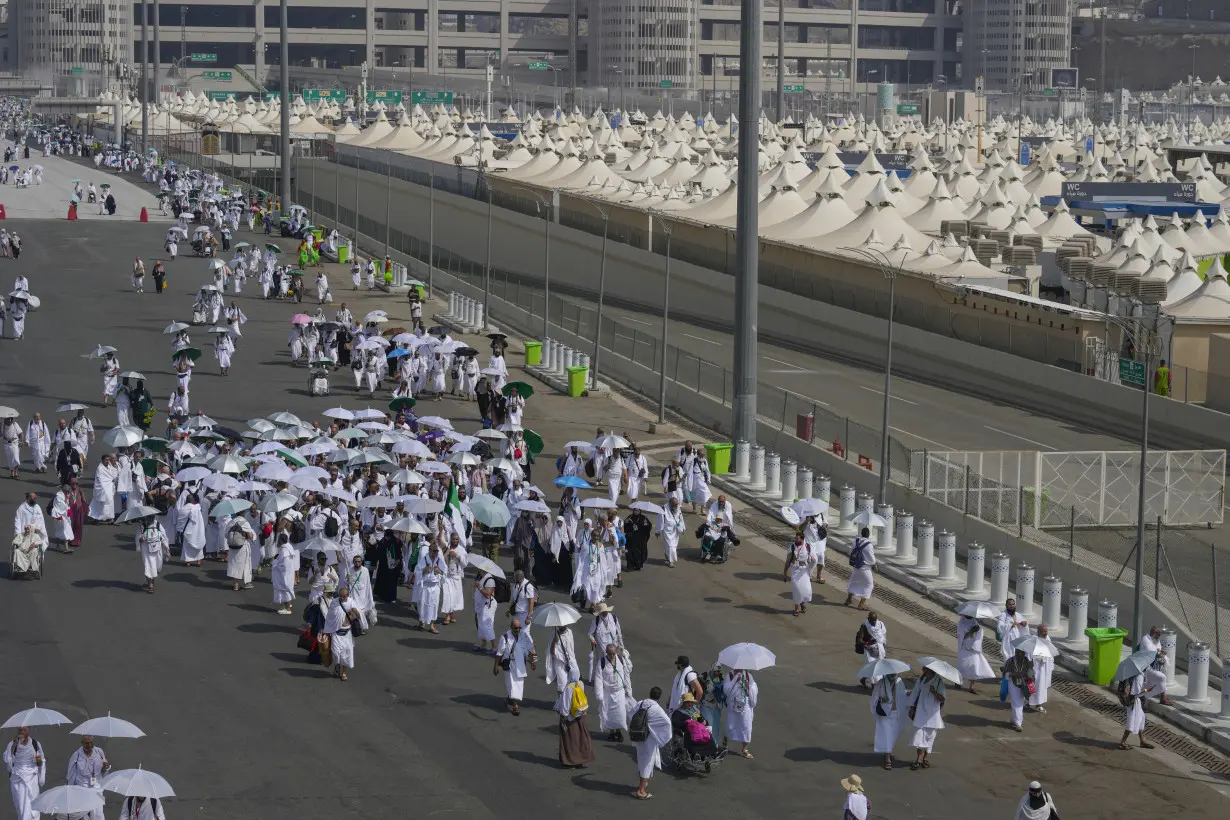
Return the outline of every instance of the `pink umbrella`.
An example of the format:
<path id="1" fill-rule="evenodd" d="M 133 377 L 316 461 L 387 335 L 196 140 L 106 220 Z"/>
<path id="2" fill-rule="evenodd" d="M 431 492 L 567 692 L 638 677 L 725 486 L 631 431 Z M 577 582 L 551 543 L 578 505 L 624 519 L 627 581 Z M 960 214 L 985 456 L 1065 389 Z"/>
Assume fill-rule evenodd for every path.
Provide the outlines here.
<path id="1" fill-rule="evenodd" d="M 292 324 L 299 325 L 305 325 L 309 324 L 314 320 L 305 314 L 296 314 L 290 320 Z"/>

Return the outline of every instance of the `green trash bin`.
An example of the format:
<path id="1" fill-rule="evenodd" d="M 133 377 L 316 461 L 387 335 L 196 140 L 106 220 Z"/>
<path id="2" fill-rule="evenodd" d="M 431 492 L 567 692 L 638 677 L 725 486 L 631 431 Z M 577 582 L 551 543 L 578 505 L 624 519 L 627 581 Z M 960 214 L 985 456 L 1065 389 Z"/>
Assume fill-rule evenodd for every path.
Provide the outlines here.
<path id="1" fill-rule="evenodd" d="M 714 475 L 724 475 L 730 472 L 731 453 L 734 445 L 730 443 L 708 443 L 704 445 L 706 452 L 710 473 Z"/>
<path id="2" fill-rule="evenodd" d="M 1103 686 L 1109 685 L 1120 662 L 1123 640 L 1128 634 L 1125 630 L 1114 628 L 1086 628 L 1085 633 L 1089 640 L 1089 680 L 1096 685 Z"/>
<path id="3" fill-rule="evenodd" d="M 568 395 L 573 398 L 580 397 L 585 393 L 588 370 L 588 366 L 572 366 L 567 368 L 568 382 Z"/>
<path id="4" fill-rule="evenodd" d="M 542 342 L 533 340 L 526 340 L 524 343 L 524 363 L 527 367 L 541 364 L 541 358 Z"/>
<path id="5" fill-rule="evenodd" d="M 349 245 L 340 245 L 338 249 L 338 263 L 347 263 L 349 260 L 350 249 Z"/>

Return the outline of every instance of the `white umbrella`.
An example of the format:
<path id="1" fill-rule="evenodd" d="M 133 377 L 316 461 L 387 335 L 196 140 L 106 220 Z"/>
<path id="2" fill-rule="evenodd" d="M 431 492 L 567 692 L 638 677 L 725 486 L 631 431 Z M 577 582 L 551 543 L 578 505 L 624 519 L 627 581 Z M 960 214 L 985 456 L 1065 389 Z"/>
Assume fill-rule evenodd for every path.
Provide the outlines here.
<path id="1" fill-rule="evenodd" d="M 1141 650 L 1135 652 L 1120 663 L 1111 682 L 1113 685 L 1123 680 L 1133 678 L 1142 673 L 1151 666 L 1157 659 L 1157 652 L 1152 650 Z"/>
<path id="2" fill-rule="evenodd" d="M 717 662 L 732 669 L 755 671 L 774 666 L 776 662 L 775 654 L 761 645 L 746 642 L 732 645 L 722 650 L 718 655 Z"/>
<path id="3" fill-rule="evenodd" d="M 475 567 L 482 571 L 501 578 L 506 578 L 505 572 L 493 561 L 482 555 L 475 553 L 467 553 L 467 563 L 471 566 Z"/>
<path id="4" fill-rule="evenodd" d="M 102 437 L 105 444 L 114 448 L 124 448 L 133 446 L 141 442 L 145 437 L 145 433 L 139 428 L 131 426 L 118 426 L 107 431 Z"/>
<path id="5" fill-rule="evenodd" d="M 300 551 L 306 553 L 331 552 L 335 554 L 341 552 L 341 547 L 336 541 L 322 535 L 311 538 L 302 544 Z"/>
<path id="6" fill-rule="evenodd" d="M 249 428 L 257 433 L 261 433 L 270 430 L 274 429 L 276 425 L 265 419 L 249 419 L 246 423 Z"/>
<path id="7" fill-rule="evenodd" d="M 997 617 L 1000 612 L 999 608 L 985 601 L 967 601 L 955 610 L 958 614 L 976 619 L 987 617 Z"/>
<path id="8" fill-rule="evenodd" d="M 859 511 L 853 516 L 852 521 L 856 524 L 866 527 L 886 527 L 888 522 L 881 516 L 868 509 L 864 509 Z"/>
<path id="9" fill-rule="evenodd" d="M 445 430 L 449 430 L 453 429 L 453 425 L 451 421 L 445 418 L 437 416 L 427 416 L 417 419 L 420 426 L 432 427 Z"/>
<path id="10" fill-rule="evenodd" d="M 289 486 L 299 489 L 315 492 L 319 492 L 322 488 L 321 480 L 314 475 L 308 474 L 301 474 L 297 472 L 288 480 Z"/>
<path id="11" fill-rule="evenodd" d="M 247 471 L 248 467 L 241 459 L 229 454 L 225 454 L 217 457 L 209 462 L 208 466 L 212 471 L 234 475 L 238 475 Z"/>
<path id="12" fill-rule="evenodd" d="M 331 441 L 327 444 L 321 440 L 303 445 L 297 448 L 296 452 L 304 456 L 311 456 L 322 455 L 337 449 L 337 445 Z"/>
<path id="13" fill-rule="evenodd" d="M 525 511 L 535 513 L 550 514 L 550 508 L 543 502 L 539 500 L 527 500 L 529 499 L 518 502 L 514 505 L 513 509 L 519 511 Z"/>
<path id="14" fill-rule="evenodd" d="M 296 416 L 286 411 L 282 411 L 271 414 L 267 417 L 269 421 L 279 425 L 290 426 L 298 426 L 302 425 L 302 421 Z"/>
<path id="15" fill-rule="evenodd" d="M 422 515 L 437 514 L 443 511 L 444 507 L 444 502 L 433 499 L 427 499 L 415 496 L 407 499 L 405 505 L 407 510 L 414 515 Z"/>
<path id="16" fill-rule="evenodd" d="M 130 521 L 140 520 L 149 517 L 160 515 L 159 511 L 155 508 L 151 507 L 138 505 L 128 509 L 116 519 L 116 523 L 126 523 Z"/>
<path id="17" fill-rule="evenodd" d="M 506 433 L 524 432 L 524 428 L 522 425 L 513 423 L 506 423 L 500 425 L 497 430 Z"/>
<path id="18" fill-rule="evenodd" d="M 81 403 L 71 402 L 60 405 L 56 408 L 56 412 L 75 412 L 78 410 L 85 410 L 90 408 L 86 405 Z M 0 414 L 4 410 L 9 408 L 0 408 Z M 16 411 L 12 412 L 16 415 Z"/>
<path id="19" fill-rule="evenodd" d="M 190 328 L 188 324 L 176 321 L 168 325 L 163 331 L 163 335 L 171 335 Z"/>
<path id="20" fill-rule="evenodd" d="M 144 380 L 146 377 L 142 373 L 135 371 L 127 371 L 120 374 L 120 378 L 126 378 L 136 380 Z"/>
<path id="21" fill-rule="evenodd" d="M 138 768 L 118 770 L 103 778 L 101 784 L 103 789 L 126 797 L 130 796 L 163 799 L 176 796 L 169 783 L 161 776 L 153 772 Z"/>
<path id="22" fill-rule="evenodd" d="M 594 446 L 591 442 L 576 440 L 567 443 L 564 448 L 564 452 L 568 452 L 575 447 L 582 453 L 587 453 L 593 450 Z"/>
<path id="23" fill-rule="evenodd" d="M 279 461 L 270 461 L 258 467 L 255 473 L 255 478 L 266 481 L 289 481 L 293 475 L 293 471 L 285 464 Z"/>
<path id="24" fill-rule="evenodd" d="M 429 532 L 425 526 L 415 518 L 407 516 L 403 516 L 390 523 L 387 528 L 396 532 L 425 535 Z"/>
<path id="25" fill-rule="evenodd" d="M 321 489 L 320 494 L 343 501 L 349 504 L 355 504 L 355 496 L 350 492 L 338 487 L 330 487 L 332 486 Z"/>
<path id="26" fill-rule="evenodd" d="M 495 429 L 485 429 L 479 431 L 474 434 L 474 437 L 482 439 L 497 440 L 501 441 L 506 439 L 505 434 Z"/>
<path id="27" fill-rule="evenodd" d="M 956 686 L 960 686 L 962 682 L 962 677 L 959 671 L 949 663 L 940 659 L 928 656 L 920 658 L 917 660 L 924 669 L 930 669 L 942 678 Z"/>
<path id="28" fill-rule="evenodd" d="M 360 421 L 367 421 L 385 419 L 388 415 L 387 413 L 378 409 L 369 407 L 353 412 L 353 420 Z"/>
<path id="29" fill-rule="evenodd" d="M 239 492 L 267 492 L 273 489 L 272 485 L 261 481 L 253 481 L 249 480 L 238 484 L 234 489 Z"/>
<path id="30" fill-rule="evenodd" d="M 595 497 L 583 500 L 580 505 L 583 508 L 614 509 L 617 507 L 617 503 L 605 497 Z"/>
<path id="31" fill-rule="evenodd" d="M 530 619 L 534 625 L 549 627 L 567 626 L 579 622 L 582 616 L 580 612 L 571 605 L 551 602 L 536 607 Z"/>
<path id="32" fill-rule="evenodd" d="M 53 725 L 62 725 L 72 723 L 67 717 L 56 711 L 38 707 L 36 702 L 31 709 L 21 711 L 11 716 L 0 728 L 14 728 Z"/>
<path id="33" fill-rule="evenodd" d="M 507 458 L 492 458 L 484 462 L 484 467 L 492 471 L 500 470 L 506 472 L 515 473 L 517 468 L 516 463 Z"/>
<path id="34" fill-rule="evenodd" d="M 267 495 L 259 501 L 256 506 L 258 511 L 275 515 L 290 509 L 296 505 L 298 501 L 297 497 L 291 494 L 282 492 Z"/>
<path id="35" fill-rule="evenodd" d="M 177 454 L 186 459 L 192 458 L 201 454 L 200 450 L 197 446 L 186 440 L 177 440 L 168 445 L 168 450 Z"/>
<path id="36" fill-rule="evenodd" d="M 321 415 L 323 417 L 349 421 L 353 420 L 355 416 L 354 412 L 344 408 L 336 407 L 322 412 Z"/>
<path id="37" fill-rule="evenodd" d="M 361 509 L 391 509 L 395 507 L 396 501 L 391 497 L 377 494 L 368 496 L 358 500 L 357 507 Z"/>
<path id="38" fill-rule="evenodd" d="M 201 466 L 193 466 L 181 470 L 175 474 L 175 479 L 181 482 L 200 481 L 213 473 L 209 468 Z"/>
<path id="39" fill-rule="evenodd" d="M 790 506 L 784 506 L 779 509 L 784 521 L 792 526 L 799 526 L 802 522 L 802 520 L 794 509 Z"/>
<path id="40" fill-rule="evenodd" d="M 888 674 L 901 674 L 910 670 L 909 664 L 899 660 L 886 658 L 881 658 L 863 665 L 855 674 L 855 680 L 861 680 L 871 678 L 878 678 Z"/>
<path id="41" fill-rule="evenodd" d="M 116 348 L 109 346 L 99 345 L 87 355 L 86 358 L 95 359 L 103 358 L 109 353 L 117 352 Z"/>
<path id="42" fill-rule="evenodd" d="M 20 412 L 8 406 L 0 406 L 0 418 L 16 418 L 20 416 Z"/>
<path id="43" fill-rule="evenodd" d="M 633 510 L 637 510 L 653 514 L 660 515 L 664 513 L 663 508 L 649 501 L 636 501 L 631 504 L 629 508 Z"/>
<path id="44" fill-rule="evenodd" d="M 1058 656 L 1058 652 L 1052 643 L 1047 639 L 1035 635 L 1025 637 L 1014 643 L 1013 646 L 1014 651 L 1023 651 L 1028 655 L 1034 657 L 1048 657 L 1053 658 Z"/>
<path id="45" fill-rule="evenodd" d="M 112 717 L 109 712 L 106 717 L 89 719 L 70 731 L 71 734 L 118 738 L 137 738 L 144 737 L 145 733 L 134 724 L 128 721 Z"/>
<path id="46" fill-rule="evenodd" d="M 217 425 L 217 422 L 207 415 L 202 414 L 198 414 L 191 417 L 185 425 L 189 429 L 209 429 Z"/>
<path id="47" fill-rule="evenodd" d="M 826 515 L 828 510 L 828 504 L 820 499 L 808 498 L 794 502 L 791 508 L 800 518 L 804 518 L 812 516 L 818 516 L 822 517 Z"/>
<path id="48" fill-rule="evenodd" d="M 82 816 L 104 806 L 105 800 L 101 793 L 89 787 L 71 785 L 54 787 L 43 792 L 31 801 L 31 808 L 37 812 L 53 815 L 77 815 Z"/>
<path id="49" fill-rule="evenodd" d="M 430 449 L 422 442 L 415 439 L 409 439 L 397 443 L 393 445 L 392 450 L 394 454 L 411 456 L 430 459 L 433 455 Z"/>
<path id="50" fill-rule="evenodd" d="M 594 443 L 595 447 L 607 449 L 625 449 L 631 446 L 627 440 L 617 435 L 611 434 L 607 434 L 598 439 Z"/>
<path id="51" fill-rule="evenodd" d="M 451 455 L 447 458 L 448 463 L 464 467 L 473 467 L 480 463 L 481 459 L 475 454 L 468 452 L 459 452 Z"/>
<path id="52" fill-rule="evenodd" d="M 405 469 L 399 469 L 388 476 L 388 480 L 392 483 L 410 485 L 420 485 L 426 483 L 426 478 L 413 470 Z"/>

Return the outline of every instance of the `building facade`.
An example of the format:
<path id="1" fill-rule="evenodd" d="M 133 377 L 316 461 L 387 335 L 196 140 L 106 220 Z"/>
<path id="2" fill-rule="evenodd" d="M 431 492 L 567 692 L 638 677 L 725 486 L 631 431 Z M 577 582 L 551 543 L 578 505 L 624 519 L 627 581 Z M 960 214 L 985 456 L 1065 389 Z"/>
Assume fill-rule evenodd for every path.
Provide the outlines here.
<path id="1" fill-rule="evenodd" d="M 1049 69 L 1071 66 L 1071 29 L 1073 10 L 1072 0 L 965 0 L 964 18 L 965 72 L 968 77 L 984 76 L 986 90 L 1009 91 L 1039 89 L 1049 86 Z"/>
<path id="2" fill-rule="evenodd" d="M 10 39 L 16 52 L 13 67 L 24 74 L 46 81 L 61 93 L 96 94 L 120 80 L 130 81 L 133 61 L 132 12 L 131 0 L 15 0 L 9 6 Z"/>
<path id="3" fill-rule="evenodd" d="M 591 0 L 589 19 L 590 84 L 598 86 L 621 88 L 695 88 L 698 76 L 699 28 L 697 0 Z"/>

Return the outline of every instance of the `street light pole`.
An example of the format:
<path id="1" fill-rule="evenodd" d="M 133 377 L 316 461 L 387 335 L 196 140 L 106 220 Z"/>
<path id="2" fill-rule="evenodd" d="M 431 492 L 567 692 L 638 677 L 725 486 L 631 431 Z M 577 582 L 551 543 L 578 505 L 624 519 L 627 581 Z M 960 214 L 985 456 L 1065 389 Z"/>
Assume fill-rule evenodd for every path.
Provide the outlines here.
<path id="1" fill-rule="evenodd" d="M 660 365 L 658 424 L 665 424 L 666 380 L 666 363 L 668 344 L 670 275 L 672 229 L 668 222 L 658 221 L 666 237 L 666 250 L 663 303 L 663 318 L 661 338 L 661 347 L 662 351 Z M 657 219 L 662 220 L 660 213 Z"/>
<path id="2" fill-rule="evenodd" d="M 740 71 L 740 125 L 738 145 L 736 241 L 737 261 L 735 291 L 736 312 L 735 316 L 734 397 L 731 426 L 734 439 L 753 442 L 757 439 L 758 357 L 757 347 L 759 290 L 758 163 L 760 148 L 759 122 L 761 105 L 761 62 L 763 0 L 741 0 Z M 665 361 L 665 339 L 663 339 L 663 365 Z"/>
<path id="3" fill-rule="evenodd" d="M 1151 349 L 1147 344 L 1144 348 L 1145 354 L 1145 382 L 1142 387 L 1140 469 L 1137 505 L 1138 516 L 1136 549 L 1133 622 L 1133 642 L 1138 645 L 1144 634 L 1143 605 L 1144 570 L 1145 488 L 1147 470 L 1149 409 L 1149 397 L 1150 393 L 1149 376 L 1151 369 Z"/>
<path id="4" fill-rule="evenodd" d="M 291 100 L 289 92 L 288 6 L 288 0 L 280 0 L 280 120 L 281 132 L 280 136 L 281 150 L 280 162 L 282 169 L 282 174 L 280 195 L 281 199 L 281 217 L 289 218 L 291 202 L 290 175 L 290 110 Z"/>
<path id="5" fill-rule="evenodd" d="M 386 259 L 389 258 L 391 225 L 391 154 L 386 163 L 387 170 L 386 177 L 386 209 L 385 220 L 386 232 L 384 244 L 384 255 Z"/>
<path id="6" fill-rule="evenodd" d="M 141 77 L 141 88 L 140 101 L 142 106 L 141 133 L 141 155 L 143 163 L 147 159 L 148 137 L 149 126 L 148 119 L 149 90 L 148 73 L 149 52 L 148 31 L 148 4 L 143 0 L 140 5 L 141 13 L 141 40 L 142 44 Z"/>
<path id="7" fill-rule="evenodd" d="M 601 253 L 597 315 L 593 352 L 591 359 L 591 371 L 593 382 L 596 386 L 599 371 L 601 327 L 604 303 L 607 250 L 609 227 L 609 211 L 605 209 L 588 199 L 579 199 L 594 208 L 600 215 L 603 220 L 603 239 Z"/>
<path id="8" fill-rule="evenodd" d="M 483 314 L 485 323 L 490 321 L 490 289 L 492 262 L 493 209 L 493 194 L 490 180 L 484 177 L 487 189 L 487 226 L 486 249 L 486 262 L 484 272 L 484 305 Z M 479 164 L 480 173 L 485 169 L 485 164 L 480 157 Z"/>

